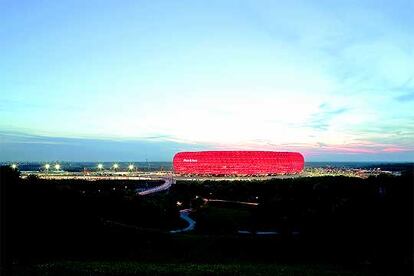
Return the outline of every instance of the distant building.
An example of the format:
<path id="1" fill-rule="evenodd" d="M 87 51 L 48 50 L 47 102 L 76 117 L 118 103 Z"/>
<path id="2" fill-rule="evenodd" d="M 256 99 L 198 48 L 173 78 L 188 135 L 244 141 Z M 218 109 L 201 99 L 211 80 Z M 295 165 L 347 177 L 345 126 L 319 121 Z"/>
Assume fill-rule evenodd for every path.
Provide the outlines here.
<path id="1" fill-rule="evenodd" d="M 299 152 L 253 151 L 201 151 L 199 152 L 181 152 L 176 154 L 173 159 L 173 166 L 174 172 L 178 174 L 191 175 L 243 175 L 247 176 L 252 175 L 296 174 L 302 172 L 304 167 L 304 157 Z"/>

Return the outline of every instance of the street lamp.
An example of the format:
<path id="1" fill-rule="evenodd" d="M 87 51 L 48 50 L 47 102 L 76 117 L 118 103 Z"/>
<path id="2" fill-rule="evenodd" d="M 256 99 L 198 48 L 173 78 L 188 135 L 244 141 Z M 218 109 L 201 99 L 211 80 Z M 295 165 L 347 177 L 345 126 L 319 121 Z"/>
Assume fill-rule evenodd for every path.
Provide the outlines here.
<path id="1" fill-rule="evenodd" d="M 116 171 L 119 167 L 120 166 L 116 163 L 114 164 L 113 165 L 113 169 Z"/>
<path id="2" fill-rule="evenodd" d="M 131 163 L 128 167 L 128 170 L 131 171 L 134 169 L 134 165 L 132 164 Z"/>
<path id="3" fill-rule="evenodd" d="M 59 171 L 61 167 L 60 164 L 55 164 L 54 168 L 55 168 L 56 171 Z"/>
<path id="4" fill-rule="evenodd" d="M 99 163 L 97 166 L 97 167 L 101 172 L 103 168 L 103 164 Z"/>
<path id="5" fill-rule="evenodd" d="M 13 163 L 12 165 L 11 163 L 11 168 L 15 170 L 16 168 L 17 170 L 17 164 Z"/>
<path id="6" fill-rule="evenodd" d="M 46 170 L 47 175 L 48 173 L 50 168 L 50 164 L 46 163 L 48 164 L 44 164 L 46 165 L 44 166 Z"/>

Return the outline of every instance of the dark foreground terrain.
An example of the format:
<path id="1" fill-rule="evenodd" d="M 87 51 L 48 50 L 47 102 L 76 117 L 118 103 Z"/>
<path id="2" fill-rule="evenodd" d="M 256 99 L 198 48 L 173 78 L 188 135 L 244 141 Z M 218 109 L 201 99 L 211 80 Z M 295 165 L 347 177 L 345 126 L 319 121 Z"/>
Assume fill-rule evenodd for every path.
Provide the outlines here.
<path id="1" fill-rule="evenodd" d="M 136 189 L 158 184 L 133 181 L 98 181 L 94 182 L 54 180 L 42 180 L 32 177 L 21 179 L 18 172 L 8 167 L 1 167 L 2 275 L 130 275 L 134 274 L 189 275 L 221 274 L 234 275 L 412 275 L 413 255 L 413 177 L 411 166 L 399 177 L 383 175 L 366 179 L 343 177 L 319 177 L 246 182 L 240 181 L 177 182 L 169 191 L 143 197 L 136 194 Z M 169 230 L 185 228 L 188 224 L 180 218 L 179 209 L 190 208 L 194 211 L 189 215 L 197 222 L 193 231 L 171 234 Z"/>

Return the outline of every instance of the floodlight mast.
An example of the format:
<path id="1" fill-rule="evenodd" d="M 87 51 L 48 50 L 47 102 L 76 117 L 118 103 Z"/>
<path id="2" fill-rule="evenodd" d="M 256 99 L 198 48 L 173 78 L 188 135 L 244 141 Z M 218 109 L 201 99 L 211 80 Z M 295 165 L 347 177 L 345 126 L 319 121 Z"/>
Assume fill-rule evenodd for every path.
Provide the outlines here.
<path id="1" fill-rule="evenodd" d="M 148 173 L 150 170 L 150 162 L 149 164 L 148 159 L 146 159 L 147 167 Z"/>
<path id="2" fill-rule="evenodd" d="M 50 174 L 49 173 L 50 165 L 49 163 L 46 163 L 44 167 L 45 167 L 46 171 L 46 175 Z"/>

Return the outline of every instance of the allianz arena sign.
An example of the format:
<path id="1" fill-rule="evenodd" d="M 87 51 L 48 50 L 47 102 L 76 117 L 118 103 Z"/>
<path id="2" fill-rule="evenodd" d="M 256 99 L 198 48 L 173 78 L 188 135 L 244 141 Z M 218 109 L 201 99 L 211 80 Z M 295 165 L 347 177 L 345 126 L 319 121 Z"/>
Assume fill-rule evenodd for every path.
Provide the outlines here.
<path id="1" fill-rule="evenodd" d="M 304 158 L 301 153 L 295 152 L 257 151 L 200 151 L 198 152 L 180 152 L 175 155 L 173 159 L 173 168 L 175 173 L 180 174 L 203 175 L 262 175 L 285 174 L 294 174 L 302 172 L 304 167 Z"/>
<path id="2" fill-rule="evenodd" d="M 189 163 L 194 162 L 198 162 L 198 160 L 196 159 L 183 159 L 183 162 L 191 162 Z"/>

